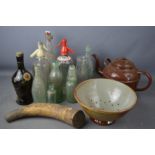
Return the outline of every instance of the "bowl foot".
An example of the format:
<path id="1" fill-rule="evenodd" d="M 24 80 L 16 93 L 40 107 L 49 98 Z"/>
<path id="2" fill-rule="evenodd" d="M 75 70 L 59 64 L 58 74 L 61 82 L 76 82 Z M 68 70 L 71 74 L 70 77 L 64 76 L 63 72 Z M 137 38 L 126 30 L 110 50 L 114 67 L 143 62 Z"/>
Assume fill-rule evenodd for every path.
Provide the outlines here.
<path id="1" fill-rule="evenodd" d="M 99 125 L 104 126 L 110 125 L 114 123 L 116 121 L 103 121 L 92 118 L 90 118 L 90 120 Z"/>

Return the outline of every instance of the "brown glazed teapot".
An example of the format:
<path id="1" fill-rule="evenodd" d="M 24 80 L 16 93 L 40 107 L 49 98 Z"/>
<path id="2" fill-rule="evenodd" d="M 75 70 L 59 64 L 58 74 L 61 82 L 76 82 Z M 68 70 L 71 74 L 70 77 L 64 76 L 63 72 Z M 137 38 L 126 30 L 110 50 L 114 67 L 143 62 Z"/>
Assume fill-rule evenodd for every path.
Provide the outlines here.
<path id="1" fill-rule="evenodd" d="M 115 59 L 112 61 L 108 58 L 104 61 L 104 65 L 105 65 L 104 69 L 101 69 L 100 67 L 98 57 L 97 59 L 96 55 L 93 55 L 96 60 L 96 64 L 97 70 L 102 76 L 108 79 L 113 79 L 121 82 L 127 85 L 133 89 L 137 91 L 143 91 L 147 89 L 151 86 L 152 82 L 152 77 L 148 72 L 144 71 L 138 70 L 134 64 L 134 63 L 129 60 L 125 58 L 119 58 Z M 138 88 L 137 86 L 141 75 L 145 75 L 147 77 L 148 81 L 147 85 L 146 86 L 142 88 Z"/>

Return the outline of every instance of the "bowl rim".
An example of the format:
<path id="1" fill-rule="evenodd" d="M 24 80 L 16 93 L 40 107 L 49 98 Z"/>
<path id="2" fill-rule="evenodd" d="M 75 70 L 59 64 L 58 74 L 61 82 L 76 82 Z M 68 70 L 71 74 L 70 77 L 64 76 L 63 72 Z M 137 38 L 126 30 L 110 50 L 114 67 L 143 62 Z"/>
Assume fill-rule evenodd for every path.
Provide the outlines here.
<path id="1" fill-rule="evenodd" d="M 128 112 L 130 110 L 137 104 L 137 95 L 135 91 L 131 88 L 125 84 L 121 82 L 111 79 L 99 78 L 95 78 L 93 79 L 89 79 L 82 82 L 78 84 L 74 90 L 74 96 L 78 102 L 81 106 L 92 111 L 96 112 L 115 114 Z M 119 84 L 124 85 L 130 89 L 135 95 L 136 99 L 134 103 L 131 107 L 118 111 L 108 111 L 104 109 L 94 108 L 96 107 L 91 107 L 82 101 L 80 99 L 77 94 L 77 89 L 86 83 L 90 81 L 91 81 L 94 80 L 104 80 L 113 81 L 117 83 L 121 83 Z"/>

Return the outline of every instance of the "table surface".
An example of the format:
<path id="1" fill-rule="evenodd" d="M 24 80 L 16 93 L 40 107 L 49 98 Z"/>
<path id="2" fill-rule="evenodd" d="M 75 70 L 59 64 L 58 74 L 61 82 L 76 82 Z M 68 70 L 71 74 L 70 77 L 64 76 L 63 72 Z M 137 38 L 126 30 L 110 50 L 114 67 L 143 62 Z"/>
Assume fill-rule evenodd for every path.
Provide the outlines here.
<path id="1" fill-rule="evenodd" d="M 13 87 L 11 81 L 11 77 L 13 73 L 12 71 L 1 71 L 0 74 L 0 128 L 3 129 L 72 129 L 73 127 L 66 124 L 60 121 L 50 118 L 29 118 L 23 119 L 10 123 L 6 122 L 5 117 L 6 114 L 11 111 L 15 109 L 21 107 L 15 102 L 16 96 L 16 95 Z M 155 98 L 154 100 L 155 94 L 155 88 L 154 83 L 149 90 L 143 92 L 139 92 L 137 93 L 138 97 L 138 103 L 135 107 L 134 109 L 133 109 L 124 116 L 118 120 L 113 124 L 109 126 L 100 126 L 90 121 L 88 117 L 87 118 L 86 125 L 82 128 L 87 129 L 134 129 L 151 128 L 155 128 L 155 102 L 154 104 Z M 78 109 L 81 109 L 78 103 L 72 104 L 66 103 L 62 103 L 73 107 L 74 107 Z"/>

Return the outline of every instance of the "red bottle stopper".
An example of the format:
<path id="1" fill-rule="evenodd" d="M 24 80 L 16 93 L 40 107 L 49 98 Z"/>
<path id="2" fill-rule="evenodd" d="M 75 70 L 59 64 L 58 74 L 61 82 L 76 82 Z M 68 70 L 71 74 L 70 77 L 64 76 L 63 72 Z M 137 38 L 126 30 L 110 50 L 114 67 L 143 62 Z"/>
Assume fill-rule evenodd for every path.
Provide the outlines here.
<path id="1" fill-rule="evenodd" d="M 60 52 L 61 55 L 64 56 L 68 56 L 69 51 L 70 53 L 74 53 L 74 51 L 68 47 L 67 42 L 67 38 L 66 40 L 65 38 L 61 40 L 57 47 L 61 47 Z"/>

